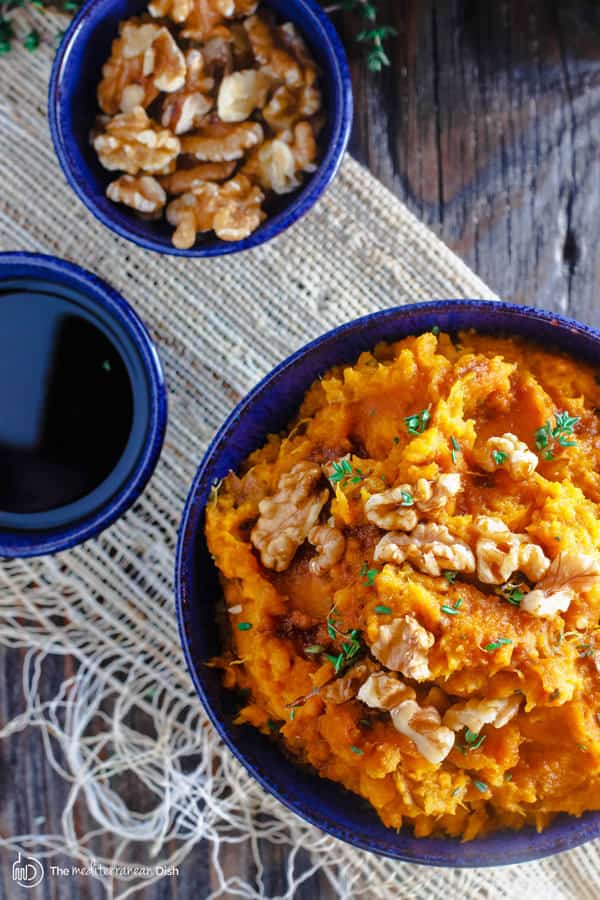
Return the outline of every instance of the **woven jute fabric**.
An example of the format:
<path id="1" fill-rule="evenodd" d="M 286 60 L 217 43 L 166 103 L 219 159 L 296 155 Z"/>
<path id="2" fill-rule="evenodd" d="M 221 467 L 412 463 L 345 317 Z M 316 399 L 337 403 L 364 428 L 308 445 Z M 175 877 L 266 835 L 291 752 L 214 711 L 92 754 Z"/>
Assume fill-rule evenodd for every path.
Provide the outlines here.
<path id="1" fill-rule="evenodd" d="M 13 721 L 0 723 L 0 740 L 25 729 L 36 729 L 43 738 L 48 762 L 70 785 L 59 833 L 44 833 L 43 825 L 32 824 L 32 834 L 0 835 L 1 844 L 48 860 L 62 853 L 83 865 L 145 860 L 150 868 L 135 874 L 98 875 L 110 897 L 125 898 L 160 876 L 160 865 L 179 864 L 202 840 L 212 851 L 213 897 L 267 898 L 260 873 L 269 847 L 276 843 L 284 869 L 279 897 L 292 898 L 299 884 L 319 869 L 326 874 L 337 896 L 391 898 L 596 898 L 598 850 L 590 845 L 548 860 L 496 870 L 441 870 L 394 862 L 351 848 L 303 822 L 262 791 L 221 744 L 195 696 L 180 650 L 174 613 L 173 574 L 176 531 L 187 490 L 207 442 L 234 404 L 278 361 L 325 330 L 366 312 L 412 301 L 446 297 L 494 298 L 494 294 L 359 165 L 347 157 L 333 186 L 310 214 L 283 236 L 251 252 L 211 261 L 176 260 L 142 251 L 101 228 L 68 188 L 55 159 L 47 128 L 46 93 L 54 34 L 62 24 L 58 17 L 32 13 L 45 42 L 36 54 L 17 49 L 0 61 L 0 249 L 48 252 L 81 264 L 112 283 L 127 298 L 147 324 L 159 348 L 168 383 L 170 414 L 165 446 L 155 474 L 142 497 L 122 519 L 96 539 L 55 557 L 0 563 L 0 642 L 21 649 L 24 708 Z M 154 801 L 146 812 L 128 807 L 119 791 L 119 777 L 132 772 L 151 793 Z M 43 672 L 54 653 L 69 657 L 71 675 L 49 699 Z M 231 844 L 240 846 L 239 859 L 252 859 L 252 877 L 231 851 Z M 109 835 L 112 856 L 98 851 L 98 839 Z"/>

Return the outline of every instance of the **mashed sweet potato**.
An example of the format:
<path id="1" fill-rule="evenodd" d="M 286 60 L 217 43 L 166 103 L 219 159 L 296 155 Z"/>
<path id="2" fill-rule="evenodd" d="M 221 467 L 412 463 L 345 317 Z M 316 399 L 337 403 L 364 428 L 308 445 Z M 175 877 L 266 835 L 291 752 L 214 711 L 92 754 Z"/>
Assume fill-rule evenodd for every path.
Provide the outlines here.
<path id="1" fill-rule="evenodd" d="M 470 839 L 498 828 L 545 827 L 559 810 L 575 815 L 600 807 L 600 473 L 600 380 L 589 365 L 516 339 L 427 333 L 363 353 L 354 365 L 335 368 L 310 388 L 296 419 L 285 434 L 274 435 L 217 489 L 207 508 L 206 538 L 221 575 L 232 631 L 232 649 L 221 656 L 226 685 L 248 691 L 238 718 L 278 737 L 295 759 L 368 799 L 389 828 L 411 824 L 417 836 L 445 833 Z"/>

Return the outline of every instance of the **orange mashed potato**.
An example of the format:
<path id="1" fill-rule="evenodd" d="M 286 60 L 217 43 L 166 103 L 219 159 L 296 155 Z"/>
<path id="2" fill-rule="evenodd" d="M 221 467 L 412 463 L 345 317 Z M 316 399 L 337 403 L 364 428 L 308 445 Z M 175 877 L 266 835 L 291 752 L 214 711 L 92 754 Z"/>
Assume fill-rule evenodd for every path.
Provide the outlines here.
<path id="1" fill-rule="evenodd" d="M 463 333 L 455 340 L 435 330 L 363 353 L 354 365 L 336 367 L 312 385 L 287 432 L 273 436 L 217 488 L 208 505 L 206 531 L 210 550 L 220 571 L 232 633 L 232 648 L 219 658 L 227 686 L 246 691 L 239 719 L 277 737 L 296 760 L 367 799 L 390 829 L 410 823 L 416 835 L 448 834 L 470 839 L 499 828 L 545 827 L 560 810 L 576 816 L 600 808 L 600 464 L 600 380 L 588 365 L 520 340 Z"/>

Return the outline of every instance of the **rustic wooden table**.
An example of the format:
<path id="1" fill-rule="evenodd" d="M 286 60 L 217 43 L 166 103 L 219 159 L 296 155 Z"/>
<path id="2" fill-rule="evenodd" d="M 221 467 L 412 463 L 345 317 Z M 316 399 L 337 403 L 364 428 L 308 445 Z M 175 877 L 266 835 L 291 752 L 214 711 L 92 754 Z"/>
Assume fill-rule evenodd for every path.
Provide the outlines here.
<path id="1" fill-rule="evenodd" d="M 352 152 L 480 275 L 503 298 L 563 312 L 600 327 L 600 305 L 594 302 L 600 287 L 600 4 L 592 2 L 449 0 L 389 0 L 387 18 L 399 31 L 388 47 L 394 64 L 381 75 L 369 75 L 358 51 L 351 49 L 356 105 Z M 60 831 L 60 816 L 66 797 L 65 783 L 50 769 L 34 728 L 3 742 L 0 761 L 0 834 L 14 836 L 31 831 L 33 821 L 52 832 Z M 181 866 L 179 879 L 167 879 L 138 895 L 146 900 L 165 898 L 203 900 L 215 885 L 208 846 L 200 846 Z M 0 726 L 21 711 L 20 652 L 15 650 L 0 652 L 0 683 L 7 686 L 0 698 Z M 93 879 L 47 879 L 37 892 L 22 892 L 22 896 L 79 900 L 105 898 L 104 887 Z M 266 897 L 280 896 L 284 891 L 283 853 L 272 847 L 263 877 Z M 322 876 L 306 880 L 294 900 L 333 900 L 333 891 Z M 233 844 L 225 861 L 226 874 L 253 875 L 251 856 Z M 70 661 L 54 658 L 44 670 L 49 698 L 70 670 Z M 10 879 L 11 854 L 1 853 L 0 898 L 8 900 L 21 895 Z M 122 785 L 130 802 L 146 810 L 153 804 L 137 784 Z M 350 47 L 351 22 L 342 29 Z M 87 813 L 80 809 L 80 825 L 85 826 Z"/>

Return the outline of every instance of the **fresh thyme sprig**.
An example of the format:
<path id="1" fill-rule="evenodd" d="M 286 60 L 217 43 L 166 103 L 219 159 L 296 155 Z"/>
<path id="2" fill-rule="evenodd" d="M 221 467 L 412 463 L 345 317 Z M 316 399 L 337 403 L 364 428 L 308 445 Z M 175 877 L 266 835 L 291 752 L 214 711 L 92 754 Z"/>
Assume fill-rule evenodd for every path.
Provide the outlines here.
<path id="1" fill-rule="evenodd" d="M 328 480 L 334 485 L 339 484 L 342 489 L 348 484 L 352 484 L 359 483 L 363 477 L 363 471 L 358 467 L 353 467 L 345 457 L 340 462 L 334 461 L 332 464 L 333 471 Z"/>
<path id="2" fill-rule="evenodd" d="M 575 440 L 568 440 L 573 434 L 573 428 L 580 421 L 580 417 L 573 417 L 569 415 L 567 411 L 554 413 L 554 427 L 549 420 L 535 432 L 535 445 L 538 450 L 543 451 L 542 455 L 544 459 L 549 461 L 555 458 L 556 443 L 561 447 L 568 447 L 577 445 Z"/>
<path id="3" fill-rule="evenodd" d="M 356 40 L 367 45 L 367 64 L 370 71 L 377 72 L 390 65 L 390 60 L 384 48 L 384 42 L 398 33 L 391 25 L 382 24 L 378 21 L 379 5 L 379 0 L 341 0 L 324 8 L 327 13 L 344 12 L 357 15 L 365 27 L 356 34 Z"/>

